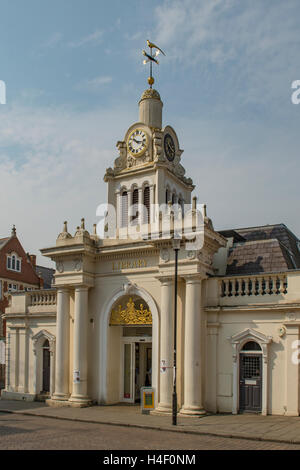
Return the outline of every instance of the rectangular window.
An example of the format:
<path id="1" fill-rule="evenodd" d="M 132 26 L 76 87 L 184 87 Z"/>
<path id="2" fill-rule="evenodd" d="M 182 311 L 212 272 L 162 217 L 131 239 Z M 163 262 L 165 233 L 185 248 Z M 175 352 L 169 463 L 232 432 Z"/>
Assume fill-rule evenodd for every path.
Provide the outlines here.
<path id="1" fill-rule="evenodd" d="M 8 284 L 8 291 L 10 292 L 17 291 L 18 289 L 18 285 L 14 284 Z"/>
<path id="2" fill-rule="evenodd" d="M 7 259 L 7 268 L 10 269 L 11 269 L 11 257 L 8 256 Z"/>
<path id="3" fill-rule="evenodd" d="M 19 273 L 21 269 L 20 268 L 20 260 L 17 260 L 16 263 L 16 269 Z"/>

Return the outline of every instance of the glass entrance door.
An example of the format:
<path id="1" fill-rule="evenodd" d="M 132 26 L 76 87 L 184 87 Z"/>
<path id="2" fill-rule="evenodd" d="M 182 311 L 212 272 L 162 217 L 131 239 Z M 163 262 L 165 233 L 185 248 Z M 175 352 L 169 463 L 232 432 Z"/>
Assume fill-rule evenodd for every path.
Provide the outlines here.
<path id="1" fill-rule="evenodd" d="M 130 403 L 135 403 L 135 368 L 136 370 L 135 363 L 135 343 L 124 343 L 123 346 L 123 387 L 122 385 L 123 392 L 122 401 Z"/>
<path id="2" fill-rule="evenodd" d="M 151 386 L 152 382 L 152 343 L 148 342 L 146 343 L 142 338 L 139 342 L 138 340 L 127 341 L 123 343 L 123 356 L 122 361 L 123 363 L 121 381 L 121 401 L 129 403 L 135 403 L 140 401 L 140 391 L 142 386 Z"/>

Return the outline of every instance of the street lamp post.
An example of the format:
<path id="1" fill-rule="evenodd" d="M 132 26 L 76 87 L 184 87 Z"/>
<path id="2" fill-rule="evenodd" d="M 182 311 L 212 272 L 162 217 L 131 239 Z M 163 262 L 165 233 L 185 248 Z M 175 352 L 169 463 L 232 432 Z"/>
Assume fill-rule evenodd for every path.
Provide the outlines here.
<path id="1" fill-rule="evenodd" d="M 177 392 L 176 383 L 177 361 L 176 355 L 177 349 L 177 289 L 178 267 L 178 254 L 180 247 L 180 239 L 175 237 L 174 233 L 173 243 L 173 247 L 175 254 L 175 277 L 174 300 L 174 343 L 173 376 L 173 384 L 172 407 L 172 425 L 177 425 Z"/>

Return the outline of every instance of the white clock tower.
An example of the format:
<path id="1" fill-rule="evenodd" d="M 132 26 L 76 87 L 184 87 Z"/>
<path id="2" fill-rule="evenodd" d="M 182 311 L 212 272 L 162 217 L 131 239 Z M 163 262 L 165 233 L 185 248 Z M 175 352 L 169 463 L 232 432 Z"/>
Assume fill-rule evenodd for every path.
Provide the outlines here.
<path id="1" fill-rule="evenodd" d="M 170 203 L 179 205 L 184 211 L 184 204 L 191 204 L 191 193 L 194 188 L 191 178 L 185 178 L 185 170 L 180 162 L 182 153 L 176 133 L 170 125 L 163 127 L 162 120 L 162 111 L 163 105 L 159 93 L 154 89 L 150 88 L 144 91 L 139 102 L 139 121 L 131 125 L 126 132 L 123 140 L 117 142 L 119 156 L 114 163 L 114 168 L 107 169 L 104 179 L 108 184 L 108 203 L 116 207 L 117 219 L 117 233 L 121 238 L 125 237 L 128 228 L 137 225 L 141 226 L 155 222 L 156 217 L 154 205 L 159 206 Z M 145 209 L 141 210 L 141 204 Z"/>

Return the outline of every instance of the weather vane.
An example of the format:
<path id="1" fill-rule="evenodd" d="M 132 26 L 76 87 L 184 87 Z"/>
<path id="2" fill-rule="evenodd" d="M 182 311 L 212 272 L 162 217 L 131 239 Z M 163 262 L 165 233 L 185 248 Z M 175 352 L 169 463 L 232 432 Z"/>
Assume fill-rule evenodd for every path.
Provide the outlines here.
<path id="1" fill-rule="evenodd" d="M 154 79 L 152 75 L 152 64 L 153 62 L 157 64 L 158 66 L 159 62 L 156 58 L 161 52 L 164 56 L 165 54 L 159 47 L 147 40 L 147 44 L 150 49 L 150 54 L 146 53 L 145 49 L 142 52 L 143 54 L 147 59 L 144 60 L 143 63 L 144 64 L 150 63 L 150 75 L 148 78 L 148 82 L 151 88 L 154 83 Z M 157 50 L 153 53 L 152 54 L 152 49 L 156 49 Z"/>

